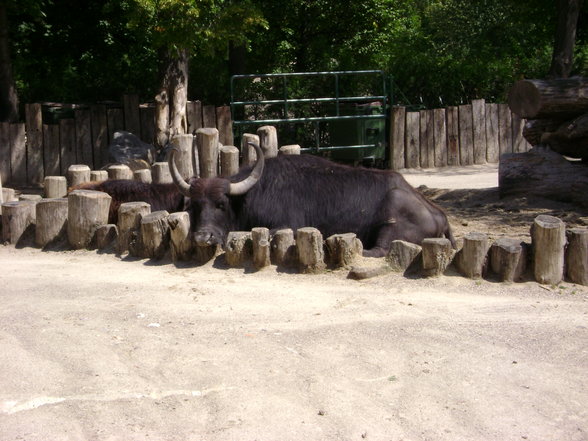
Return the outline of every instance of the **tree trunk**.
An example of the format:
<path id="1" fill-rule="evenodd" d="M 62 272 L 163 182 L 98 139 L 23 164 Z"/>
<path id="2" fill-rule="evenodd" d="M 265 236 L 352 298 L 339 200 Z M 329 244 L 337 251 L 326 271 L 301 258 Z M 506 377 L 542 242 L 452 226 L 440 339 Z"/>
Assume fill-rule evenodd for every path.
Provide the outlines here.
<path id="1" fill-rule="evenodd" d="M 166 52 L 162 57 L 164 61 L 160 73 L 161 82 L 159 90 L 155 98 L 155 119 L 156 131 L 155 138 L 156 146 L 160 149 L 165 147 L 173 136 L 187 133 L 187 124 L 186 109 L 188 85 L 188 62 L 189 58 L 187 49 L 181 49 L 176 52 L 170 51 Z"/>
<path id="2" fill-rule="evenodd" d="M 10 52 L 10 43 L 8 29 L 7 7 L 5 2 L 0 2 L 0 121 L 9 122 L 16 122 L 19 120 L 18 103 L 18 95 L 12 73 L 12 64 Z"/>
<path id="3" fill-rule="evenodd" d="M 508 96 L 508 103 L 511 111 L 522 118 L 537 119 L 547 118 L 563 120 L 588 112 L 588 79 L 580 77 L 544 80 L 536 79 L 527 79 L 518 81 L 510 88 Z"/>
<path id="4" fill-rule="evenodd" d="M 573 66 L 573 54 L 576 36 L 576 32 L 579 14 L 583 0 L 558 0 L 558 21 L 555 36 L 554 47 L 551 65 L 548 76 L 552 78 L 568 78 Z"/>

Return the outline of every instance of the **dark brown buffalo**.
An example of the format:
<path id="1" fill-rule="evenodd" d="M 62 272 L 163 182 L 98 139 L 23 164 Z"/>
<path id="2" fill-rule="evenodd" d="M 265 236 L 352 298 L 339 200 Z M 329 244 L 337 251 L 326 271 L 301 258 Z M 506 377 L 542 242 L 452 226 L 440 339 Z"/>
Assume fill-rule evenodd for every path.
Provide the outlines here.
<path id="1" fill-rule="evenodd" d="M 420 244 L 424 238 L 445 236 L 455 245 L 450 226 L 444 212 L 409 185 L 401 175 L 393 171 L 357 168 L 339 164 L 311 155 L 284 155 L 264 160 L 260 146 L 254 145 L 258 159 L 254 166 L 243 168 L 232 178 L 193 178 L 187 183 L 179 174 L 174 161 L 176 151 L 172 149 L 169 160 L 171 174 L 180 192 L 188 198 L 195 241 L 200 244 L 224 244 L 228 231 L 249 230 L 254 227 L 266 227 L 272 230 L 287 228 L 315 227 L 326 237 L 338 233 L 355 233 L 364 245 L 364 256 L 380 257 L 387 253 L 393 240 L 401 240 Z"/>
<path id="2" fill-rule="evenodd" d="M 150 204 L 152 212 L 161 210 L 165 210 L 171 213 L 185 210 L 185 198 L 178 190 L 175 184 L 150 184 L 138 182 L 130 180 L 107 180 L 105 181 L 83 183 L 71 189 L 72 190 L 81 189 L 101 191 L 109 194 L 112 198 L 109 211 L 109 223 L 117 223 L 118 213 L 119 208 L 122 203 L 131 202 L 145 202 Z"/>

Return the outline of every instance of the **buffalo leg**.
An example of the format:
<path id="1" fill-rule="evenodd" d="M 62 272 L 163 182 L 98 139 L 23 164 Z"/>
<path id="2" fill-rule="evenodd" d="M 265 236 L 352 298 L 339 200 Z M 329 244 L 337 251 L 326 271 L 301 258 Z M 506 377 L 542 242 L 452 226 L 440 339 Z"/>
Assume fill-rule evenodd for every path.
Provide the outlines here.
<path id="1" fill-rule="evenodd" d="M 370 249 L 364 249 L 362 253 L 364 257 L 382 257 L 386 256 L 390 248 L 392 241 L 396 239 L 397 234 L 395 231 L 395 221 L 391 220 L 389 224 L 383 225 L 379 230 L 377 239 L 375 245 Z"/>

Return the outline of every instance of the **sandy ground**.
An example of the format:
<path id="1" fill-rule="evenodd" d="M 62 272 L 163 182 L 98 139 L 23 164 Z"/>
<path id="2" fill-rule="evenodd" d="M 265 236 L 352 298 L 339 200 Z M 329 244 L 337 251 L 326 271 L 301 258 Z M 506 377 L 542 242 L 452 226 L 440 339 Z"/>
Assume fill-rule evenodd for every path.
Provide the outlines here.
<path id="1" fill-rule="evenodd" d="M 15 440 L 335 440 L 588 440 L 588 288 L 565 282 L 555 286 L 541 286 L 531 281 L 511 284 L 465 279 L 451 270 L 437 279 L 411 278 L 392 273 L 361 281 L 348 280 L 345 269 L 317 275 L 279 273 L 274 266 L 258 272 L 224 268 L 218 260 L 202 266 L 119 258 L 112 254 L 89 251 L 47 252 L 28 247 L 0 246 L 0 441 Z M 458 236 L 474 229 L 525 237 L 529 218 L 539 212 L 563 215 L 570 224 L 585 225 L 586 213 L 565 206 L 498 200 L 495 189 L 463 190 L 482 179 L 467 175 L 466 184 L 435 183 L 439 189 L 422 189 L 447 209 Z M 423 172 L 417 185 L 430 183 Z"/>

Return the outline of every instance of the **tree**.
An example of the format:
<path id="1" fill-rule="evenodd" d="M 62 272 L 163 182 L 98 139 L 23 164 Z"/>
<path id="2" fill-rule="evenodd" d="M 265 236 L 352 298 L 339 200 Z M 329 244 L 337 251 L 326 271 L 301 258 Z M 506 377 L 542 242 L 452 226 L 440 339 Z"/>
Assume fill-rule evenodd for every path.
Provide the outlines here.
<path id="1" fill-rule="evenodd" d="M 558 18 L 551 66 L 549 72 L 549 77 L 557 77 L 568 78 L 573 66 L 573 58 L 576 35 L 577 24 L 583 0 L 558 0 Z"/>
<path id="2" fill-rule="evenodd" d="M 201 52 L 227 51 L 229 42 L 246 42 L 248 32 L 265 22 L 248 2 L 235 2 L 219 0 L 132 0 L 135 7 L 130 23 L 131 27 L 148 33 L 151 38 L 152 47 L 158 52 L 160 61 L 159 88 L 155 97 L 156 107 L 156 145 L 162 149 L 174 135 L 185 133 L 187 129 L 186 116 L 186 107 L 188 87 L 189 60 L 192 55 Z"/>
<path id="3" fill-rule="evenodd" d="M 0 121 L 8 121 L 13 122 L 17 121 L 19 117 L 18 104 L 18 96 L 12 72 L 12 61 L 10 51 L 10 42 L 8 32 L 8 23 L 7 2 L 3 0 L 0 3 Z"/>

